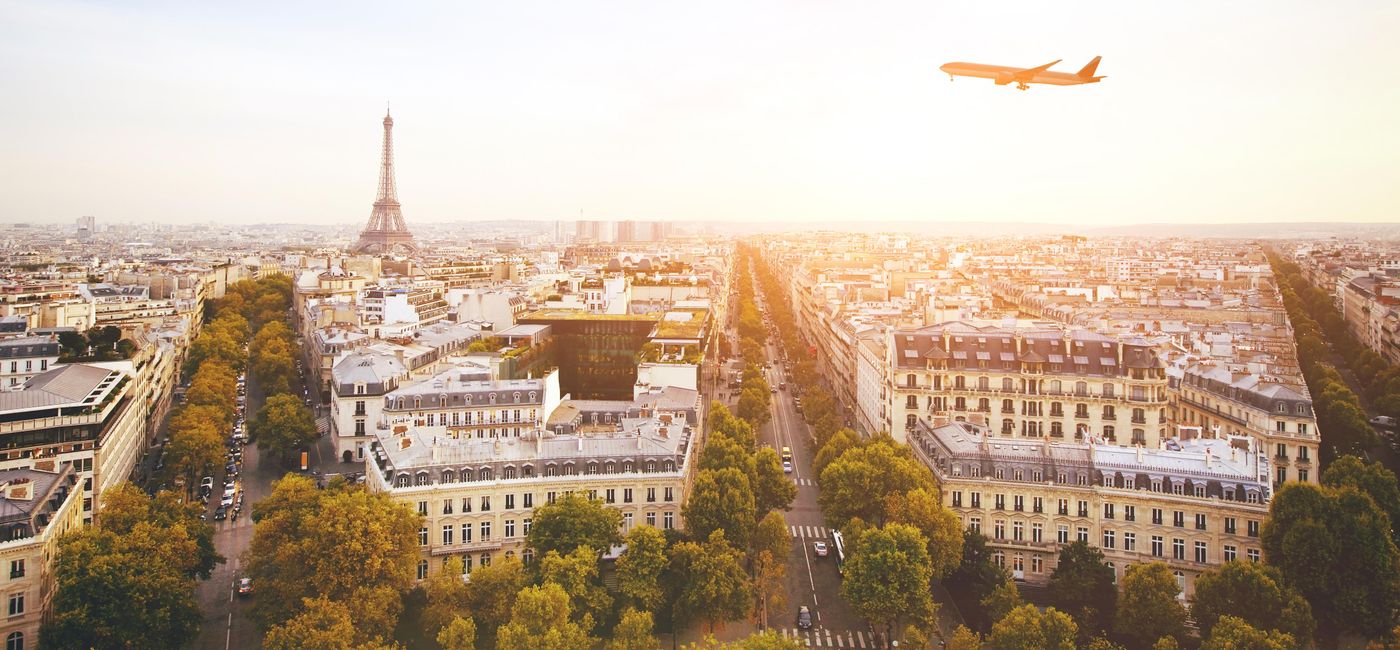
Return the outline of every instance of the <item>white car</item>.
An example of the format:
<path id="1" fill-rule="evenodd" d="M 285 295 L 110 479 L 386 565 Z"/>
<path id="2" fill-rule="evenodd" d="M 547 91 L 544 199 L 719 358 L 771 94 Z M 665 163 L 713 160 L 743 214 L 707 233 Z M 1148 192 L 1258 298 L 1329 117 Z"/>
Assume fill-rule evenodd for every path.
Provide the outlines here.
<path id="1" fill-rule="evenodd" d="M 828 549 L 826 543 L 823 541 L 815 541 L 813 545 L 814 551 L 818 557 L 826 557 L 828 554 Z"/>
<path id="2" fill-rule="evenodd" d="M 791 462 L 786 460 L 782 462 L 782 464 L 784 473 L 793 473 L 793 466 Z"/>

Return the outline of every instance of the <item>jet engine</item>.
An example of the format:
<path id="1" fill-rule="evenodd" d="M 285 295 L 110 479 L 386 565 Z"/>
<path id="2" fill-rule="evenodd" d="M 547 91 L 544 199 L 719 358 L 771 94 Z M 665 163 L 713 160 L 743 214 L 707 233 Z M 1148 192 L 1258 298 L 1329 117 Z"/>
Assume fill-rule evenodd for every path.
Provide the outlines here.
<path id="1" fill-rule="evenodd" d="M 998 72 L 994 80 L 997 85 L 1006 85 L 1011 83 L 1016 80 L 1014 73 L 1008 72 Z"/>

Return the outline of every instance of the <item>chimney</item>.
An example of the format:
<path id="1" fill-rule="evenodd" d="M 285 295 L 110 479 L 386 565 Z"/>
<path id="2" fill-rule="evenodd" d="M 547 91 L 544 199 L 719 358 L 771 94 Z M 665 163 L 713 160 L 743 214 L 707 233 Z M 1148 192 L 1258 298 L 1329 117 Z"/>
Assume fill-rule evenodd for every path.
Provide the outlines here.
<path id="1" fill-rule="evenodd" d="M 1136 453 L 1136 461 L 1140 466 L 1143 462 L 1143 445 L 1135 445 Z"/>
<path id="2" fill-rule="evenodd" d="M 1211 469 L 1213 466 L 1213 458 L 1210 446 L 1205 448 L 1205 461 L 1206 469 Z"/>

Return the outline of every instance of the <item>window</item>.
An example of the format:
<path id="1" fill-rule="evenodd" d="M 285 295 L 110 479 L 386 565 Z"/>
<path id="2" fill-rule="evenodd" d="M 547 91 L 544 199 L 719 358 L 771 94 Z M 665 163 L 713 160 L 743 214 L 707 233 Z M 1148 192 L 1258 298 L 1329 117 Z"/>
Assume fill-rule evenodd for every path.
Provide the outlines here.
<path id="1" fill-rule="evenodd" d="M 513 510 L 515 507 L 514 503 L 515 501 L 515 494 L 506 494 L 505 497 L 505 510 Z"/>
<path id="2" fill-rule="evenodd" d="M 420 581 L 426 579 L 428 575 L 428 560 L 419 560 L 417 567 L 417 577 Z"/>
<path id="3" fill-rule="evenodd" d="M 1103 503 L 1103 518 L 1106 519 L 1110 519 L 1110 520 L 1115 518 L 1115 505 L 1111 503 Z"/>
<path id="4" fill-rule="evenodd" d="M 1180 528 L 1184 527 L 1184 511 L 1173 511 L 1173 526 Z"/>
<path id="5" fill-rule="evenodd" d="M 997 494 L 994 496 L 995 502 L 994 509 L 999 510 L 1003 510 L 1005 507 L 1005 498 L 1003 494 Z"/>
<path id="6" fill-rule="evenodd" d="M 633 503 L 633 492 L 632 488 L 625 488 L 623 491 L 623 503 Z"/>
<path id="7" fill-rule="evenodd" d="M 1136 539 L 1136 534 L 1133 532 L 1123 532 L 1123 550 L 1128 551 L 1135 551 Z"/>
<path id="8" fill-rule="evenodd" d="M 633 522 L 633 513 L 628 512 L 623 514 L 623 530 L 626 531 L 631 530 Z"/>
<path id="9" fill-rule="evenodd" d="M 453 544 L 453 535 L 454 529 L 453 525 L 450 524 L 442 526 L 442 545 L 449 545 Z"/>
<path id="10" fill-rule="evenodd" d="M 968 528 L 974 532 L 979 533 L 981 532 L 981 521 L 980 517 L 971 517 L 969 519 Z"/>
<path id="11" fill-rule="evenodd" d="M 1208 529 L 1207 524 L 1207 515 L 1203 514 L 1195 514 L 1195 528 L 1198 530 L 1204 531 Z"/>
<path id="12" fill-rule="evenodd" d="M 11 617 L 21 615 L 25 612 L 25 594 L 22 592 L 9 595 L 8 615 Z"/>
<path id="13" fill-rule="evenodd" d="M 1237 551 L 1235 546 L 1231 545 L 1223 545 L 1223 557 L 1225 562 L 1230 562 L 1235 560 L 1237 556 Z"/>
<path id="14" fill-rule="evenodd" d="M 445 499 L 443 502 L 442 514 L 447 515 L 453 514 L 452 499 Z"/>
<path id="15" fill-rule="evenodd" d="M 1125 505 L 1123 509 L 1124 519 L 1125 521 L 1132 522 L 1136 520 L 1135 513 L 1135 505 Z"/>
<path id="16" fill-rule="evenodd" d="M 420 546 L 428 546 L 428 531 L 427 527 L 421 527 L 418 534 L 419 542 Z"/>
<path id="17" fill-rule="evenodd" d="M 981 508 L 980 499 L 980 492 L 970 492 L 971 502 L 971 508 Z"/>
<path id="18" fill-rule="evenodd" d="M 1078 517 L 1089 517 L 1089 502 L 1081 500 L 1078 503 Z"/>
<path id="19" fill-rule="evenodd" d="M 1068 526 L 1064 525 L 1059 525 L 1057 528 L 1057 542 L 1060 544 L 1069 544 L 1069 533 Z"/>
<path id="20" fill-rule="evenodd" d="M 23 632 L 16 631 L 7 635 L 5 650 L 24 650 L 24 636 Z"/>
<path id="21" fill-rule="evenodd" d="M 1078 527 L 1076 533 L 1077 531 L 1077 540 L 1085 543 L 1089 543 L 1089 529 L 1086 527 Z"/>
<path id="22" fill-rule="evenodd" d="M 1207 562 L 1207 544 L 1203 541 L 1196 541 L 1194 545 L 1194 556 L 1195 562 L 1203 564 Z"/>
<path id="23" fill-rule="evenodd" d="M 484 521 L 479 523 L 480 533 L 480 541 L 489 541 L 491 538 L 491 521 Z"/>
<path id="24" fill-rule="evenodd" d="M 1013 540 L 1018 541 L 1024 541 L 1024 523 L 1019 521 L 1013 521 Z"/>
<path id="25" fill-rule="evenodd" d="M 1173 558 L 1177 560 L 1185 560 L 1185 541 L 1180 538 L 1174 538 L 1172 543 L 1173 549 Z"/>
<path id="26" fill-rule="evenodd" d="M 615 489 L 611 488 L 605 489 L 605 503 L 612 504 L 616 502 L 615 495 Z"/>
<path id="27" fill-rule="evenodd" d="M 1111 530 L 1103 530 L 1102 537 L 1103 542 L 1102 547 L 1108 549 L 1113 549 L 1116 547 L 1115 532 Z"/>
<path id="28" fill-rule="evenodd" d="M 522 522 L 522 532 L 524 536 L 528 537 L 531 531 L 532 525 L 532 518 L 525 518 Z"/>
<path id="29" fill-rule="evenodd" d="M 953 491 L 951 496 L 952 502 L 952 507 L 962 507 L 962 491 Z"/>
<path id="30" fill-rule="evenodd" d="M 472 513 L 472 503 L 470 497 L 463 497 L 461 504 L 461 513 Z"/>
<path id="31" fill-rule="evenodd" d="M 460 525 L 461 541 L 464 544 L 471 543 L 473 536 L 473 525 L 470 523 L 464 523 Z"/>
<path id="32" fill-rule="evenodd" d="M 1033 497 L 1033 502 L 1032 509 L 1034 513 L 1043 513 L 1043 501 L 1042 497 L 1038 497 Z"/>
<path id="33" fill-rule="evenodd" d="M 1032 542 L 1039 543 L 1043 541 L 1043 524 L 1037 522 L 1032 524 Z"/>
<path id="34" fill-rule="evenodd" d="M 1161 525 L 1163 522 L 1163 511 L 1158 508 L 1153 508 L 1151 520 L 1154 525 Z"/>
<path id="35" fill-rule="evenodd" d="M 672 487 L 665 487 L 664 490 L 664 502 L 673 502 L 674 498 L 673 489 Z"/>
<path id="36" fill-rule="evenodd" d="M 428 501 L 418 501 L 417 504 L 417 508 L 418 514 L 423 516 L 427 516 L 428 512 Z"/>
<path id="37" fill-rule="evenodd" d="M 1057 513 L 1062 516 L 1068 516 L 1068 499 L 1059 499 L 1057 503 Z"/>
<path id="38" fill-rule="evenodd" d="M 1163 557 L 1163 537 L 1153 535 L 1150 540 L 1151 548 L 1151 554 L 1156 557 Z"/>
<path id="39" fill-rule="evenodd" d="M 491 553 L 482 553 L 479 558 L 480 562 L 480 566 L 485 567 L 490 566 L 491 562 Z"/>
<path id="40" fill-rule="evenodd" d="M 515 520 L 509 519 L 504 521 L 504 536 L 507 538 L 515 538 Z"/>
<path id="41" fill-rule="evenodd" d="M 668 511 L 663 514 L 663 529 L 668 530 L 672 529 L 674 526 L 674 512 Z"/>
<path id="42" fill-rule="evenodd" d="M 10 564 L 10 578 L 12 579 L 24 577 L 25 573 L 25 559 L 18 559 L 16 560 L 12 560 Z"/>
<path id="43" fill-rule="evenodd" d="M 1249 537 L 1259 537 L 1259 522 L 1255 520 L 1251 520 L 1247 522 L 1247 533 Z"/>
<path id="44" fill-rule="evenodd" d="M 533 493 L 525 493 L 523 496 L 523 507 L 527 509 L 533 508 Z"/>
<path id="45" fill-rule="evenodd" d="M 1005 524 L 1004 520 L 995 520 L 994 527 L 994 533 L 993 538 L 997 540 L 1001 540 L 1005 538 Z"/>
<path id="46" fill-rule="evenodd" d="M 1260 561 L 1260 551 L 1257 549 L 1248 549 L 1247 552 L 1248 561 L 1256 563 Z"/>
<path id="47" fill-rule="evenodd" d="M 654 503 L 656 500 L 656 488 L 652 487 L 647 488 L 647 493 L 646 502 L 650 503 Z"/>
<path id="48" fill-rule="evenodd" d="M 645 512 L 645 521 L 648 526 L 655 527 L 656 521 L 656 512 Z"/>

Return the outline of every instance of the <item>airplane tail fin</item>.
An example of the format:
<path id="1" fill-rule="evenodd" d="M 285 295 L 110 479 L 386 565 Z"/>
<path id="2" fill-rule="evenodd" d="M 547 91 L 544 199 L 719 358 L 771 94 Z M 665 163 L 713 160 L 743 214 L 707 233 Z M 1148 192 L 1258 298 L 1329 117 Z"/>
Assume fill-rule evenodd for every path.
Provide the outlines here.
<path id="1" fill-rule="evenodd" d="M 1101 59 L 1101 56 L 1096 56 L 1085 66 L 1077 73 L 1077 76 L 1086 78 L 1093 77 L 1096 71 L 1098 65 Z"/>

